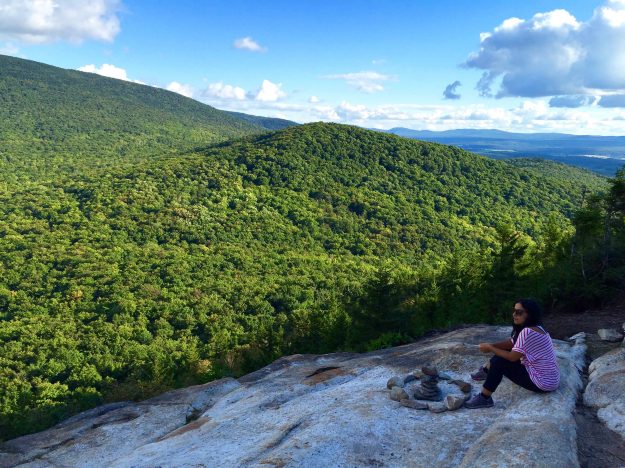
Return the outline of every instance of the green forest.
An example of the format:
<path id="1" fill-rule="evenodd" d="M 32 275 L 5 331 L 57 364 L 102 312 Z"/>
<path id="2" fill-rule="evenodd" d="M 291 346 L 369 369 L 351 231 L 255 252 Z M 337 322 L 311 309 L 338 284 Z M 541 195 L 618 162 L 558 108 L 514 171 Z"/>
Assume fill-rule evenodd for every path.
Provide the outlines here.
<path id="1" fill-rule="evenodd" d="M 291 122 L 223 112 L 169 91 L 0 56 L 0 431 L 0 440 L 44 429 L 75 413 L 106 402 L 143 399 L 172 388 L 248 373 L 285 354 L 369 350 L 409 342 L 431 330 L 463 323 L 505 323 L 514 300 L 524 296 L 538 297 L 549 311 L 552 307 L 582 308 L 599 303 L 625 287 L 625 168 L 612 179 L 556 163 L 532 159 L 493 160 L 449 146 L 427 143 L 345 125 L 319 123 L 295 125 Z"/>

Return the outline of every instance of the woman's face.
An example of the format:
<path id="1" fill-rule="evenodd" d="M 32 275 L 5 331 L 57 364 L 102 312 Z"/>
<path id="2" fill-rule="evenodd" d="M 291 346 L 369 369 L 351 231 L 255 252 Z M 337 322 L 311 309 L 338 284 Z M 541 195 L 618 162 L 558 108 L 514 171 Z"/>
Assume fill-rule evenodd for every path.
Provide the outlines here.
<path id="1" fill-rule="evenodd" d="M 522 325 L 525 321 L 527 317 L 527 312 L 523 307 L 521 303 L 517 303 L 514 305 L 513 320 L 514 324 L 517 325 Z"/>

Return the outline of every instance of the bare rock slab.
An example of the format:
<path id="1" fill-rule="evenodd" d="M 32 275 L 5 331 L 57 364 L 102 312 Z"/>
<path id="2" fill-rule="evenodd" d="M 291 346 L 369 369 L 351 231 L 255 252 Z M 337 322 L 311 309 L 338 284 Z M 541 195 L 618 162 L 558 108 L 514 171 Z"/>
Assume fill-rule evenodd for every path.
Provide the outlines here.
<path id="1" fill-rule="evenodd" d="M 427 364 L 449 372 L 455 379 L 468 380 L 472 371 L 483 363 L 484 355 L 476 348 L 478 343 L 500 341 L 510 336 L 510 327 L 475 326 L 420 340 L 411 344 L 364 354 L 338 353 L 320 356 L 306 355 L 288 356 L 238 380 L 226 379 L 199 387 L 179 390 L 148 401 L 95 408 L 43 432 L 15 439 L 0 445 L 0 466 L 84 466 L 88 467 L 219 466 L 255 467 L 271 465 L 287 467 L 426 466 L 539 466 L 578 467 L 575 426 L 572 414 L 581 384 L 578 368 L 582 368 L 584 352 L 579 343 L 555 341 L 561 376 L 561 388 L 548 394 L 534 394 L 505 380 L 495 394 L 495 407 L 482 410 L 459 409 L 436 414 L 429 411 L 409 411 L 399 403 L 390 400 L 385 386 L 389 375 L 405 375 Z M 442 387 L 459 391 L 455 385 L 441 382 Z M 198 418 L 187 422 L 189 412 Z"/>
<path id="2" fill-rule="evenodd" d="M 428 403 L 428 410 L 434 413 L 440 413 L 444 412 L 448 410 L 448 408 L 445 403 L 439 402 L 430 402 L 432 403 Z"/>
<path id="3" fill-rule="evenodd" d="M 625 439 L 625 348 L 619 347 L 608 352 L 593 361 L 589 367 L 589 373 L 588 384 L 584 392 L 583 398 L 584 404 L 596 408 L 598 418 L 609 428 L 618 433 Z"/>

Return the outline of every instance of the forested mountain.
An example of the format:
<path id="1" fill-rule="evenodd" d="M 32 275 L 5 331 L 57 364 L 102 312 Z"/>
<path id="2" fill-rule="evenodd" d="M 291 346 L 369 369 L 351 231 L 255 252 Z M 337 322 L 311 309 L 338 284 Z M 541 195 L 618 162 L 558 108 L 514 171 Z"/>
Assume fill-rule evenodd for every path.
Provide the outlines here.
<path id="1" fill-rule="evenodd" d="M 571 221 L 587 192 L 606 191 L 609 182 L 591 173 L 557 164 L 529 160 L 497 161 L 451 147 L 343 125 L 321 123 L 291 126 L 289 122 L 225 113 L 168 91 L 0 56 L 0 439 L 37 430 L 103 401 L 144 398 L 167 389 L 250 371 L 286 353 L 373 349 L 404 342 L 442 325 L 500 320 L 502 309 L 519 290 L 558 299 L 571 283 L 572 268 L 558 270 L 556 276 L 539 273 L 571 249 L 564 244 L 574 230 Z M 612 220 L 600 221 L 599 197 L 583 219 L 588 233 L 609 228 Z M 609 250 L 585 234 L 575 238 L 589 249 L 603 254 Z M 285 129 L 267 132 L 272 125 Z"/>
<path id="2" fill-rule="evenodd" d="M 546 175 L 448 147 L 336 124 L 309 124 L 221 143 L 164 158 L 136 157 L 134 164 L 102 169 L 79 163 L 93 154 L 75 154 L 76 168 L 41 178 L 24 166 L 7 164 L 0 176 L 0 429 L 11 435 L 42 428 L 74 412 L 104 401 L 144 397 L 170 388 L 248 371 L 285 353 L 380 346 L 376 339 L 404 340 L 384 333 L 397 327 L 396 307 L 411 311 L 411 324 L 400 330 L 415 337 L 431 328 L 461 320 L 493 320 L 501 297 L 493 296 L 479 314 L 465 304 L 463 313 L 437 311 L 439 276 L 450 258 L 471 259 L 471 251 L 488 264 L 488 252 L 498 252 L 503 238 L 499 224 L 521 231 L 529 245 L 556 224 L 563 228 L 581 198 L 581 172 Z M 421 289 L 420 299 L 404 303 L 403 293 L 391 294 L 382 286 L 389 271 Z M 603 179 L 584 173 L 584 181 L 592 188 L 604 187 Z M 386 311 L 393 325 L 375 318 L 376 311 Z"/>
<path id="3" fill-rule="evenodd" d="M 63 69 L 32 61 L 0 55 L 0 170 L 4 164 L 29 166 L 33 171 L 52 170 L 56 167 L 75 171 L 77 167 L 92 166 L 108 167 L 146 158 L 153 158 L 201 145 L 247 134 L 258 133 L 286 125 L 283 120 L 225 112 L 173 92 L 154 87 L 100 76 L 96 74 Z"/>
<path id="4" fill-rule="evenodd" d="M 299 125 L 295 122 L 284 119 L 264 117 L 247 114 L 238 112 L 226 111 L 229 114 L 235 117 L 246 121 L 262 127 L 268 130 L 278 130 L 286 128 L 292 126 Z"/>

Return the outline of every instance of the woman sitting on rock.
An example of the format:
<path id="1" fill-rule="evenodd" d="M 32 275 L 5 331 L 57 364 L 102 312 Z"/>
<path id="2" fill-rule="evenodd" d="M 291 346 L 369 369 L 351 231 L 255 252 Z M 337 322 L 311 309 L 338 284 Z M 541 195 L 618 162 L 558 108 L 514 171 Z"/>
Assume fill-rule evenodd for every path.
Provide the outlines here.
<path id="1" fill-rule="evenodd" d="M 485 380 L 481 392 L 465 403 L 465 407 L 473 409 L 493 406 L 494 402 L 491 396 L 505 376 L 515 383 L 529 390 L 540 393 L 552 391 L 558 388 L 560 380 L 560 375 L 552 340 L 548 333 L 541 327 L 541 307 L 532 299 L 521 299 L 514 305 L 513 320 L 513 333 L 510 341 L 495 343 L 480 343 L 479 348 L 482 353 L 494 353 L 489 365 L 481 370 L 485 375 Z M 480 377 L 473 374 L 473 378 Z"/>

